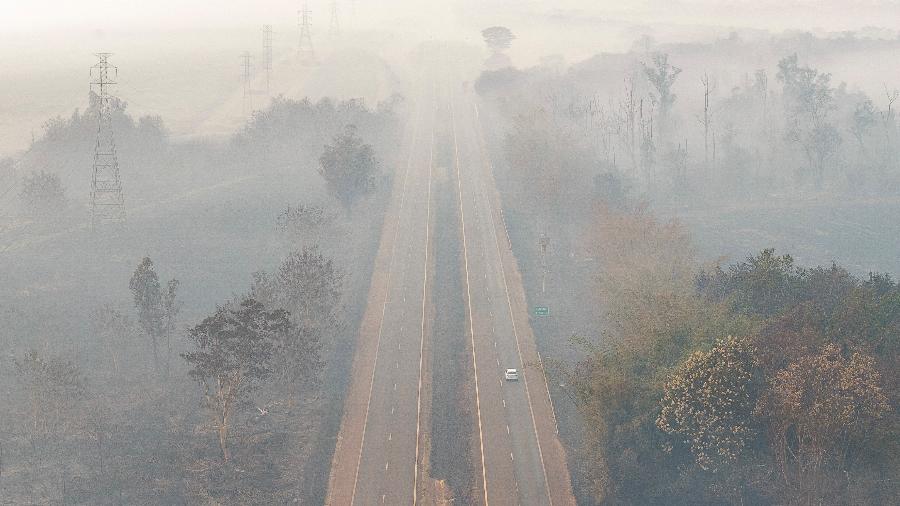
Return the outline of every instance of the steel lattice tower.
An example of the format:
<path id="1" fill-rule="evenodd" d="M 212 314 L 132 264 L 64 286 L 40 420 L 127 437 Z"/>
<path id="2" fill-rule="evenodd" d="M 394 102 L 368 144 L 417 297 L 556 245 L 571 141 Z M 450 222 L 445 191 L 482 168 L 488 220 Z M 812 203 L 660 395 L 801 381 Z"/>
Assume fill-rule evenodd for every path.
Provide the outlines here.
<path id="1" fill-rule="evenodd" d="M 102 222 L 124 223 L 126 217 L 123 192 L 112 126 L 110 86 L 116 85 L 117 67 L 110 64 L 107 60 L 113 53 L 95 53 L 99 59 L 98 63 L 91 67 L 91 91 L 96 93 L 98 116 L 98 126 L 91 183 L 91 226 L 94 231 Z"/>
<path id="2" fill-rule="evenodd" d="M 273 63 L 272 42 L 273 34 L 272 25 L 263 25 L 263 62 L 266 80 L 266 94 L 270 95 L 270 83 Z"/>
<path id="3" fill-rule="evenodd" d="M 302 10 L 298 11 L 300 32 L 299 36 L 298 51 L 298 55 L 303 62 L 307 63 L 311 63 L 315 61 L 315 56 L 311 34 L 311 20 L 310 11 L 307 4 L 304 3 Z"/>
<path id="4" fill-rule="evenodd" d="M 336 38 L 340 33 L 339 15 L 338 8 L 338 3 L 336 0 L 332 0 L 331 5 L 331 13 L 329 33 L 331 37 Z"/>
<path id="5" fill-rule="evenodd" d="M 252 56 L 249 52 L 245 52 L 240 55 L 241 60 L 243 92 L 243 111 L 245 115 L 249 114 L 252 110 L 252 100 L 251 77 L 251 64 Z"/>

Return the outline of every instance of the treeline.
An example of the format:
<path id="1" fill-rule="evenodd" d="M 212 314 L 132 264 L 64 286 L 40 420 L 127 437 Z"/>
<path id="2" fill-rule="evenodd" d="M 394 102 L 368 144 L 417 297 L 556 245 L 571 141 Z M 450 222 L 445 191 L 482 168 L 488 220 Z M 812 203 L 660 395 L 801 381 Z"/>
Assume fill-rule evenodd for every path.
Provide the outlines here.
<path id="1" fill-rule="evenodd" d="M 807 196 L 894 198 L 900 175 L 893 90 L 881 100 L 850 91 L 793 54 L 800 49 L 811 54 L 818 41 L 803 39 L 795 47 L 780 40 L 764 45 L 774 59 L 770 68 L 745 70 L 737 86 L 718 90 L 724 71 L 690 69 L 697 78 L 687 83 L 678 59 L 715 62 L 732 72 L 756 45 L 734 37 L 711 44 L 663 47 L 648 43 L 628 54 L 605 54 L 565 69 L 553 58 L 534 68 L 485 71 L 476 84 L 484 123 L 500 133 L 488 141 L 503 199 L 504 214 L 530 299 L 560 308 L 553 318 L 532 321 L 546 363 L 556 364 L 551 388 L 560 421 L 560 435 L 570 448 L 570 462 L 578 501 L 588 504 L 888 504 L 900 495 L 900 419 L 898 415 L 898 340 L 900 336 L 900 285 L 887 274 L 855 275 L 838 265 L 806 268 L 768 249 L 731 265 L 701 265 L 689 233 L 676 222 L 660 222 L 644 203 L 685 205 L 734 204 L 775 199 L 790 203 Z M 856 40 L 825 43 L 828 48 L 867 46 Z M 574 343 L 565 351 L 560 340 L 575 333 Z"/>
<path id="2" fill-rule="evenodd" d="M 245 295 L 226 301 L 210 315 L 186 329 L 177 328 L 177 279 L 162 284 L 149 257 L 138 265 L 128 283 L 133 296 L 132 310 L 120 310 L 111 304 L 100 308 L 90 317 L 93 330 L 85 345 L 97 351 L 92 362 L 80 363 L 50 349 L 33 349 L 16 355 L 9 379 L 16 387 L 4 401 L 5 419 L 4 495 L 12 502 L 89 504 L 219 502 L 232 504 L 290 502 L 303 497 L 302 475 L 309 456 L 309 441 L 316 434 L 323 368 L 323 344 L 336 339 L 342 320 L 339 316 L 343 296 L 342 275 L 329 259 L 309 248 L 291 254 L 278 269 L 276 279 L 263 294 L 257 284 Z M 200 388 L 190 388 L 192 379 Z"/>
<path id="3" fill-rule="evenodd" d="M 276 97 L 266 109 L 256 111 L 240 131 L 225 139 L 173 140 L 162 119 L 157 116 L 132 117 L 124 100 L 111 100 L 112 124 L 126 199 L 131 207 L 171 196 L 187 189 L 219 183 L 224 179 L 279 174 L 309 178 L 308 191 L 319 197 L 325 197 L 325 188 L 314 174 L 322 148 L 351 124 L 357 134 L 379 149 L 396 145 L 398 132 L 396 125 L 402 115 L 403 99 L 396 95 L 387 101 L 368 108 L 361 100 L 335 101 L 327 97 L 315 102 Z M 43 124 L 43 131 L 21 157 L 1 163 L 3 183 L 17 179 L 22 183 L 3 196 L 3 201 L 19 200 L 18 210 L 27 217 L 46 219 L 48 213 L 35 209 L 34 180 L 50 182 L 42 187 L 41 198 L 49 203 L 45 208 L 67 210 L 53 213 L 53 219 L 82 215 L 76 211 L 88 201 L 89 179 L 85 177 L 92 165 L 99 110 L 96 95 L 91 94 L 85 111 L 77 109 L 68 117 L 54 117 Z"/>
<path id="4" fill-rule="evenodd" d="M 76 267 L 49 281 L 28 273 L 34 260 L 25 257 L 20 266 L 31 280 L 25 288 L 47 282 L 49 289 L 13 299 L 11 279 L 3 296 L 14 302 L 0 311 L 4 334 L 0 367 L 0 500 L 18 504 L 286 504 L 324 501 L 330 457 L 336 440 L 345 383 L 389 191 L 383 166 L 393 158 L 362 139 L 355 126 L 342 126 L 319 147 L 310 172 L 298 159 L 298 171 L 313 173 L 299 184 L 318 183 L 326 193 L 320 199 L 311 193 L 291 193 L 296 200 L 252 230 L 202 217 L 192 231 L 213 247 L 246 247 L 244 235 L 252 233 L 249 250 L 258 272 L 235 272 L 235 266 L 211 263 L 206 253 L 185 248 L 173 261 L 155 263 L 148 257 L 132 265 L 131 277 L 119 277 L 99 291 Z M 184 294 L 209 297 L 210 287 L 190 286 L 199 278 L 192 261 L 223 276 L 248 276 L 250 282 L 234 295 L 221 294 L 215 309 Z M 88 271 L 112 257 L 130 256 L 138 245 L 154 244 L 158 230 L 133 219 L 134 234 L 154 234 L 132 243 L 104 239 L 91 253 L 101 258 Z M 55 239 L 74 259 L 84 252 L 79 235 Z M 276 251 L 278 262 L 268 266 L 260 250 L 263 245 Z M 251 198 L 239 212 L 260 214 L 262 204 Z M 386 123 L 382 138 L 395 135 L 396 123 Z M 178 279 L 163 277 L 159 267 L 178 274 Z"/>
<path id="5" fill-rule="evenodd" d="M 791 257 L 768 250 L 728 267 L 697 268 L 687 234 L 675 224 L 661 224 L 644 212 L 617 212 L 601 206 L 594 216 L 593 242 L 599 265 L 597 272 L 595 310 L 602 314 L 604 339 L 578 338 L 588 356 L 563 373 L 583 419 L 584 439 L 575 453 L 586 499 L 607 504 L 889 504 L 898 494 L 900 423 L 898 412 L 898 351 L 900 347 L 900 286 L 887 275 L 873 273 L 861 280 L 837 265 L 807 269 L 796 266 Z"/>
<path id="6" fill-rule="evenodd" d="M 539 66 L 522 70 L 510 68 L 484 72 L 475 87 L 499 109 L 499 120 L 507 124 L 512 134 L 527 142 L 529 132 L 541 131 L 544 138 L 565 137 L 573 150 L 591 159 L 592 173 L 607 173 L 656 202 L 684 202 L 702 195 L 706 200 L 728 202 L 791 197 L 813 194 L 890 197 L 900 188 L 900 133 L 896 107 L 900 84 L 884 84 L 884 94 L 872 97 L 833 80 L 827 69 L 812 68 L 796 51 L 821 57 L 823 51 L 858 51 L 862 59 L 869 45 L 859 46 L 852 37 L 838 42 L 805 38 L 747 42 L 735 36 L 709 44 L 660 46 L 651 42 L 626 54 L 604 54 L 566 68 L 553 58 Z M 579 167 L 550 167 L 543 178 L 576 179 Z M 760 53 L 772 61 L 771 65 L 742 67 L 741 60 Z M 577 196 L 577 186 L 559 188 Z M 884 50 L 887 42 L 874 45 L 873 50 Z"/>

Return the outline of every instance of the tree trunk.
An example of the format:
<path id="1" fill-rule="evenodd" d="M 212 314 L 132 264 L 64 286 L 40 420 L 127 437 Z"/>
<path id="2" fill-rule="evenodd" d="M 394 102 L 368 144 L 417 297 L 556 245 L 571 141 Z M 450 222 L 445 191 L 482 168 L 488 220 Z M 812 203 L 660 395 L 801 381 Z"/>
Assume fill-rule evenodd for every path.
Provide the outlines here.
<path id="1" fill-rule="evenodd" d="M 153 352 L 154 362 L 154 370 L 159 373 L 159 366 L 158 345 L 158 341 L 156 336 L 151 335 L 152 348 Z"/>
<path id="2" fill-rule="evenodd" d="M 220 448 L 222 452 L 223 458 L 226 463 L 230 460 L 230 454 L 227 445 L 226 438 L 227 440 L 228 422 L 228 417 L 227 413 L 223 409 L 223 413 L 220 425 L 218 431 Z"/>

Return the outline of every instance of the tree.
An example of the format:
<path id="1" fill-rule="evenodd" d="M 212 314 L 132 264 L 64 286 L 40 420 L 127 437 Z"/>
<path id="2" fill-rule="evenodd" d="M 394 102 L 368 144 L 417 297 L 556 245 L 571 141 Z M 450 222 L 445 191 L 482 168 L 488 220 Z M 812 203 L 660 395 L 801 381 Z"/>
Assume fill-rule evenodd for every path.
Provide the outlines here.
<path id="1" fill-rule="evenodd" d="M 493 26 L 482 30 L 482 35 L 487 46 L 494 52 L 499 52 L 509 48 L 512 41 L 516 39 L 516 36 L 507 27 L 501 26 Z"/>
<path id="2" fill-rule="evenodd" d="M 79 369 L 73 363 L 58 357 L 44 357 L 34 350 L 30 350 L 21 360 L 15 359 L 15 366 L 18 378 L 28 398 L 29 408 L 29 432 L 35 435 L 43 434 L 49 431 L 62 432 L 78 418 L 72 415 L 72 411 L 86 395 L 85 381 Z"/>
<path id="3" fill-rule="evenodd" d="M 149 257 L 145 257 L 135 270 L 129 283 L 129 287 L 132 293 L 135 307 L 138 313 L 139 324 L 151 341 L 154 360 L 154 367 L 158 370 L 159 364 L 158 341 L 164 332 L 164 312 L 162 304 L 162 294 L 159 279 L 153 267 L 153 263 Z"/>
<path id="4" fill-rule="evenodd" d="M 756 403 L 756 369 L 753 346 L 749 340 L 730 337 L 718 341 L 709 352 L 695 351 L 667 380 L 659 414 L 655 424 L 661 431 L 676 437 L 679 442 L 689 448 L 697 463 L 702 469 L 717 472 L 735 464 L 756 436 L 752 413 Z"/>
<path id="5" fill-rule="evenodd" d="M 166 376 L 169 374 L 171 350 L 171 337 L 176 328 L 177 316 L 180 311 L 180 305 L 177 299 L 177 291 L 179 284 L 178 279 L 172 279 L 167 283 L 165 292 L 162 295 L 162 306 L 164 317 L 164 330 L 166 338 Z"/>
<path id="6" fill-rule="evenodd" d="M 645 75 L 657 94 L 655 98 L 658 104 L 658 130 L 662 137 L 667 132 L 669 124 L 670 113 L 676 99 L 676 95 L 672 92 L 672 88 L 676 80 L 682 69 L 670 64 L 668 60 L 668 54 L 662 53 L 654 53 L 652 57 L 653 65 L 643 64 Z"/>
<path id="7" fill-rule="evenodd" d="M 341 320 L 339 312 L 342 295 L 343 274 L 334 265 L 333 261 L 320 253 L 317 247 L 311 247 L 290 253 L 272 277 L 264 273 L 257 273 L 252 288 L 252 295 L 268 305 L 286 310 L 290 313 L 293 321 L 303 328 L 314 328 L 321 332 L 327 332 L 335 330 L 340 326 Z"/>
<path id="8" fill-rule="evenodd" d="M 737 311 L 747 314 L 771 317 L 783 311 L 797 302 L 802 281 L 806 275 L 805 270 L 795 267 L 793 258 L 789 255 L 777 256 L 774 249 L 765 249 L 757 255 L 748 257 L 746 261 L 730 266 L 727 273 L 718 267 L 713 273 L 702 272 L 697 279 L 697 286 L 701 294 L 718 301 L 729 298 Z"/>
<path id="9" fill-rule="evenodd" d="M 852 462 L 868 450 L 866 443 L 871 436 L 876 422 L 891 410 L 872 357 L 856 352 L 846 357 L 838 346 L 829 343 L 820 352 L 803 357 L 775 375 L 756 412 L 770 416 L 772 449 L 781 479 L 780 484 L 787 492 L 786 502 L 819 503 L 837 499 L 834 495 L 835 489 L 848 481 Z"/>
<path id="10" fill-rule="evenodd" d="M 150 338 L 153 352 L 155 369 L 159 371 L 159 339 L 166 335 L 167 341 L 166 367 L 168 373 L 169 355 L 169 344 L 170 334 L 174 330 L 178 307 L 176 300 L 176 293 L 179 282 L 174 279 L 169 281 L 163 293 L 158 276 L 154 269 L 152 260 L 146 256 L 135 270 L 129 283 L 129 287 L 132 293 L 135 307 L 138 313 L 138 321 L 145 334 Z"/>
<path id="11" fill-rule="evenodd" d="M 311 247 L 321 243 L 327 232 L 332 233 L 335 222 L 335 216 L 320 206 L 310 205 L 305 205 L 301 203 L 295 207 L 289 206 L 276 217 L 276 226 L 291 246 L 296 247 Z"/>
<path id="12" fill-rule="evenodd" d="M 132 322 L 119 311 L 108 305 L 104 305 L 93 313 L 91 320 L 94 333 L 101 339 L 103 346 L 110 354 L 114 372 L 118 374 L 120 367 L 120 356 L 134 334 Z"/>
<path id="13" fill-rule="evenodd" d="M 782 83 L 787 118 L 786 137 L 788 141 L 797 143 L 801 146 L 817 186 L 822 184 L 827 166 L 835 156 L 842 139 L 840 133 L 828 120 L 829 113 L 834 109 L 834 91 L 831 85 L 831 74 L 821 73 L 809 67 L 799 65 L 797 53 L 782 59 L 778 65 L 779 70 L 777 77 Z"/>
<path id="14" fill-rule="evenodd" d="M 236 307 L 223 307 L 191 329 L 188 335 L 197 350 L 180 355 L 193 367 L 188 374 L 199 383 L 204 390 L 206 404 L 218 433 L 218 441 L 224 462 L 229 462 L 230 454 L 227 442 L 233 411 L 238 404 L 247 399 L 249 395 L 271 376 L 273 369 L 274 342 L 294 328 L 285 310 L 268 311 L 261 303 L 247 297 Z"/>
<path id="15" fill-rule="evenodd" d="M 34 172 L 24 178 L 22 189 L 20 193 L 20 198 L 27 213 L 33 218 L 46 220 L 60 216 L 67 204 L 64 188 L 58 175 L 42 171 Z"/>
<path id="16" fill-rule="evenodd" d="M 326 145 L 323 153 L 319 159 L 319 174 L 325 179 L 329 191 L 342 205 L 349 212 L 358 199 L 372 191 L 378 166 L 372 146 L 364 143 L 357 133 L 356 125 L 347 125 L 343 133 L 334 137 L 332 144 Z"/>

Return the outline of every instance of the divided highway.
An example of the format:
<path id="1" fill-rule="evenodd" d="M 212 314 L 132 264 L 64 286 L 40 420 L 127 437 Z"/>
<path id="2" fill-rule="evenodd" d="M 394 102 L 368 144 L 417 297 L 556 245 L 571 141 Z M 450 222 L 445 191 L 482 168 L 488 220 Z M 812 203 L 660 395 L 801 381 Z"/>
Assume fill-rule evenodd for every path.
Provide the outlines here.
<path id="1" fill-rule="evenodd" d="M 366 311 L 360 331 L 341 429 L 333 458 L 327 503 L 332 505 L 413 504 L 431 502 L 430 479 L 426 474 L 430 402 L 430 293 L 434 289 L 430 273 L 432 226 L 457 226 L 460 231 L 468 335 L 475 378 L 474 412 L 477 419 L 472 466 L 478 479 L 477 503 L 489 505 L 574 505 L 564 452 L 555 432 L 555 420 L 529 322 L 523 287 L 508 241 L 473 96 L 463 88 L 461 79 L 444 79 L 437 85 L 430 81 L 419 88 L 407 138 L 408 165 L 397 171 L 393 196 L 385 221 Z M 452 148 L 453 167 L 447 167 L 459 205 L 459 223 L 431 223 L 436 119 L 449 122 L 440 126 Z M 519 368 L 520 381 L 504 381 L 505 368 Z"/>

